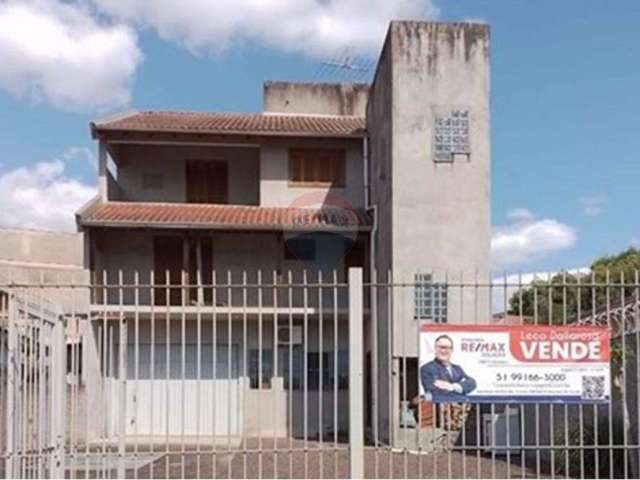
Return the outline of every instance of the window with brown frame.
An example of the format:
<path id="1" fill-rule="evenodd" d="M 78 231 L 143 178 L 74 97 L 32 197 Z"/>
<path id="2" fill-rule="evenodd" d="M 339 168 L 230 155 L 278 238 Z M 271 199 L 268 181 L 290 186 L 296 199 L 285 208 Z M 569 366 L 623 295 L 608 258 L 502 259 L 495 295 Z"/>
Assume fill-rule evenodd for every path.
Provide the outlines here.
<path id="1" fill-rule="evenodd" d="M 291 149 L 289 152 L 289 184 L 296 186 L 311 186 L 332 187 L 341 188 L 345 186 L 346 169 L 345 162 L 345 152 L 341 149 Z"/>
<path id="2" fill-rule="evenodd" d="M 187 203 L 228 204 L 228 169 L 226 161 L 191 160 L 187 160 L 186 165 L 186 191 Z"/>

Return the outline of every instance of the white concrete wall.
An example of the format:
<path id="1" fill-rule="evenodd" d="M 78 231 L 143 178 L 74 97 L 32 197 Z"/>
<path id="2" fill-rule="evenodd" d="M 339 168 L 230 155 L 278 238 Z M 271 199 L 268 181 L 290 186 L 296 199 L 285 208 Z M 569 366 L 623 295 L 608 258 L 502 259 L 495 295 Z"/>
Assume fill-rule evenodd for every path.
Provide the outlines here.
<path id="1" fill-rule="evenodd" d="M 371 204 L 376 206 L 377 229 L 374 235 L 375 247 L 373 253 L 378 276 L 377 281 L 381 283 L 389 282 L 388 273 L 393 268 L 392 191 L 392 146 L 393 142 L 392 129 L 393 118 L 392 85 L 392 46 L 387 37 L 383 47 L 372 86 L 367 109 L 367 118 L 370 193 Z M 386 346 L 392 333 L 392 323 L 390 317 L 391 290 L 386 288 L 377 288 L 374 293 L 377 298 L 377 310 L 371 314 L 377 331 L 378 347 L 376 356 L 372 327 L 366 330 L 369 334 L 366 338 L 365 351 L 372 351 L 372 361 L 377 358 L 377 368 L 375 372 L 373 366 L 370 375 L 373 384 L 374 373 L 377 373 L 378 387 L 375 397 L 378 403 L 378 417 L 371 420 L 378 423 L 380 439 L 389 439 L 392 420 L 389 415 L 390 394 L 388 386 L 393 380 L 389 373 L 389 366 L 392 361 L 392 354 Z M 373 397 L 369 401 L 372 406 Z"/>
<path id="2" fill-rule="evenodd" d="M 51 267 L 55 266 L 70 267 L 83 267 L 83 235 L 79 233 L 73 233 L 39 230 L 17 229 L 0 229 L 0 261 L 7 262 L 38 264 L 45 264 Z"/>
<path id="3" fill-rule="evenodd" d="M 34 301 L 46 301 L 59 306 L 63 312 L 80 314 L 86 312 L 88 305 L 88 271 L 83 268 L 83 234 L 36 230 L 0 229 L 0 285 L 9 283 L 35 286 L 32 288 L 22 289 L 20 293 Z M 63 288 L 46 286 L 56 284 L 68 285 Z M 44 289 L 38 286 L 45 285 Z"/>
<path id="4" fill-rule="evenodd" d="M 487 25 L 398 22 L 391 25 L 391 38 L 394 61 L 393 68 L 393 166 L 393 213 L 394 249 L 393 270 L 399 275 L 406 275 L 417 270 L 434 271 L 437 280 L 466 278 L 471 283 L 476 277 L 488 281 L 490 254 L 490 216 L 489 31 Z M 451 164 L 434 162 L 433 132 L 435 111 L 448 111 L 460 108 L 470 111 L 470 158 L 457 156 Z M 479 304 L 475 306 L 472 290 L 460 301 L 459 290 L 449 289 L 448 318 L 451 322 L 474 322 L 471 313 L 475 308 L 488 319 L 490 314 L 488 298 L 479 298 Z M 395 315 L 411 312 L 403 303 L 395 303 Z M 405 323 L 408 329 L 407 336 L 414 336 L 417 324 Z M 399 335 L 395 335 L 396 348 L 400 351 Z M 410 350 L 414 355 L 417 351 L 414 345 Z M 461 316 L 460 307 L 468 314 Z"/>
<path id="5" fill-rule="evenodd" d="M 120 163 L 118 170 L 118 182 L 120 189 L 119 199 L 127 201 L 171 202 L 186 202 L 186 160 L 222 160 L 228 162 L 228 203 L 258 205 L 259 149 L 250 147 L 186 146 L 154 145 L 119 145 L 117 157 Z M 143 179 L 144 175 L 160 175 L 162 180 L 162 189 L 143 189 Z"/>
<path id="6" fill-rule="evenodd" d="M 395 283 L 413 284 L 417 272 L 434 273 L 434 281 L 459 282 L 461 277 L 468 282 L 488 280 L 490 251 L 490 178 L 489 111 L 489 31 L 486 25 L 428 23 L 420 22 L 391 22 L 371 91 L 367 120 L 370 143 L 372 202 L 378 205 L 378 222 L 376 263 L 384 276 L 390 268 Z M 418 353 L 416 337 L 418 322 L 414 317 L 414 288 L 405 286 L 394 289 L 390 298 L 384 290 L 378 295 L 379 341 L 386 344 L 389 332 L 392 336 L 392 351 L 380 350 L 381 366 L 386 369 L 392 355 L 395 374 L 392 392 L 392 412 L 399 412 L 399 361 L 403 357 L 416 357 Z M 470 112 L 470 157 L 457 156 L 452 163 L 435 163 L 434 158 L 434 117 L 436 112 L 464 109 Z M 460 288 L 449 288 L 447 319 L 450 323 L 485 321 L 490 315 L 489 296 L 476 296 L 473 288 L 467 288 L 462 298 Z M 389 418 L 383 412 L 379 419 L 383 428 L 398 422 L 398 413 Z M 389 399 L 382 397 L 381 412 L 387 411 Z M 391 332 L 384 330 L 387 324 L 392 325 Z"/>
<path id="7" fill-rule="evenodd" d="M 337 197 L 340 201 L 328 200 L 328 205 L 338 206 L 342 207 L 342 203 L 353 208 L 362 208 L 364 195 L 363 176 L 362 141 L 358 140 L 339 141 L 335 140 L 311 140 L 298 139 L 289 141 L 281 140 L 276 140 L 262 145 L 260 163 L 260 206 L 288 206 L 311 207 L 319 205 L 330 195 Z M 289 185 L 289 148 L 346 148 L 346 177 L 345 188 L 314 188 Z"/>
<path id="8" fill-rule="evenodd" d="M 331 115 L 364 116 L 368 97 L 369 88 L 368 84 L 352 83 L 308 83 L 286 82 L 265 82 L 263 92 L 264 112 L 272 113 Z"/>
<path id="9" fill-rule="evenodd" d="M 488 279 L 490 252 L 490 156 L 489 133 L 489 31 L 485 25 L 408 22 L 392 22 L 372 91 L 368 121 L 372 144 L 372 201 L 380 205 L 378 264 L 390 263 L 396 281 L 412 282 L 416 272 L 435 272 L 436 280 L 465 278 L 469 282 Z M 433 130 L 435 112 L 466 108 L 471 114 L 470 135 L 470 158 L 459 156 L 451 163 L 434 162 Z M 394 298 L 393 316 L 409 320 L 393 323 L 408 330 L 394 333 L 395 350 L 400 354 L 413 356 L 418 353 L 414 344 L 404 349 L 400 340 L 403 335 L 408 338 L 415 335 L 417 323 L 413 321 L 413 294 L 405 290 Z M 488 299 L 480 298 L 477 306 L 473 295 L 465 295 L 461 302 L 457 289 L 450 289 L 448 319 L 452 322 L 474 321 L 469 314 L 476 308 L 480 319 L 489 314 Z"/>

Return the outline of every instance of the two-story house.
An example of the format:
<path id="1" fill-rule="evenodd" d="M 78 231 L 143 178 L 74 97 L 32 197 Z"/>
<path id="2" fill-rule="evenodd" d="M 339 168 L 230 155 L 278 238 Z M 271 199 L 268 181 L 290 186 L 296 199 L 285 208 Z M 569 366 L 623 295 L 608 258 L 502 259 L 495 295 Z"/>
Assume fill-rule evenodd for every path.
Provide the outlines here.
<path id="1" fill-rule="evenodd" d="M 83 366 L 88 382 L 89 402 L 104 402 L 113 415 L 112 421 L 91 427 L 96 435 L 118 428 L 118 409 L 126 408 L 126 432 L 132 435 L 314 435 L 321 431 L 347 429 L 347 357 L 348 351 L 346 270 L 352 266 L 364 267 L 365 280 L 417 282 L 415 297 L 437 299 L 438 309 L 415 303 L 408 311 L 391 289 L 368 284 L 365 321 L 369 414 L 381 419 L 381 424 L 395 425 L 399 404 L 399 360 L 409 356 L 417 379 L 417 346 L 401 344 L 401 339 L 415 334 L 419 320 L 459 321 L 466 299 L 457 297 L 436 272 L 452 271 L 487 276 L 489 257 L 489 125 L 488 28 L 482 25 L 392 22 L 371 85 L 269 82 L 264 85 L 264 111 L 258 114 L 150 111 L 130 112 L 90 124 L 99 152 L 98 197 L 77 212 L 77 224 L 85 234 L 85 262 L 92 275 L 91 318 L 95 319 L 83 339 Z M 112 387 L 126 376 L 126 400 Z M 127 364 L 126 374 L 118 367 L 120 359 Z M 127 329 L 118 329 L 125 318 Z"/>

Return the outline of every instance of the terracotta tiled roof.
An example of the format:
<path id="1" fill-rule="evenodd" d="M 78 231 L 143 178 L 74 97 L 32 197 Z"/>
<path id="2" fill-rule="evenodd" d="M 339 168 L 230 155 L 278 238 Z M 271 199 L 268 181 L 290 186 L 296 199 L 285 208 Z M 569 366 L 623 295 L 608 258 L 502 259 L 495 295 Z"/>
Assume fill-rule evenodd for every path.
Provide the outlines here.
<path id="1" fill-rule="evenodd" d="M 365 121 L 364 117 L 338 116 L 319 116 L 272 114 L 219 113 L 178 112 L 162 111 L 143 111 L 120 116 L 111 120 L 99 121 L 91 124 L 93 136 L 115 131 L 191 133 L 200 134 L 228 134 L 288 136 L 343 137 L 363 137 L 365 128 Z"/>
<path id="2" fill-rule="evenodd" d="M 250 230 L 323 231 L 368 230 L 371 226 L 371 219 L 365 212 L 338 208 L 315 209 L 311 208 L 269 207 L 232 205 L 167 203 L 118 202 L 97 203 L 78 214 L 79 225 L 85 226 L 195 228 L 225 230 Z"/>

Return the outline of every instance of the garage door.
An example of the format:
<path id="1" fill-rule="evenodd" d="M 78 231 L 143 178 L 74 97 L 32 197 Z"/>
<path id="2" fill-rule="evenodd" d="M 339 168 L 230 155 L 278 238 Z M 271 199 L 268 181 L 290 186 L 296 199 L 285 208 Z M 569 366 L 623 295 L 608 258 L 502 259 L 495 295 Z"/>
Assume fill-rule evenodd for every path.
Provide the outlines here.
<path id="1" fill-rule="evenodd" d="M 188 435 L 238 435 L 241 429 L 242 417 L 241 407 L 242 403 L 238 364 L 239 360 L 238 346 L 203 344 L 200 348 L 200 362 L 198 362 L 198 346 L 194 344 L 177 344 L 171 344 L 168 352 L 165 344 L 154 346 L 153 351 L 150 344 L 140 344 L 138 355 L 138 374 L 136 379 L 134 346 L 130 345 L 128 354 L 129 364 L 127 386 L 127 433 L 133 435 L 169 435 L 173 436 Z M 166 364 L 170 366 L 167 372 Z"/>

